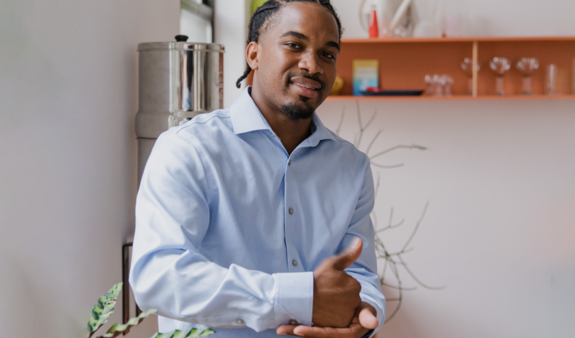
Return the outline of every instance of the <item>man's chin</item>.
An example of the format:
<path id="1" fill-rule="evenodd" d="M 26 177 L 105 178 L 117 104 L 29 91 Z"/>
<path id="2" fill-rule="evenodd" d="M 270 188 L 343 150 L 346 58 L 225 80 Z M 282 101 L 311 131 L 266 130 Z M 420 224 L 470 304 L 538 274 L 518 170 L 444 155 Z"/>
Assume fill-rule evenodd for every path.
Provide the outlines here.
<path id="1" fill-rule="evenodd" d="M 315 107 L 310 105 L 309 103 L 305 103 L 300 100 L 300 102 L 291 102 L 280 106 L 282 113 L 292 119 L 308 119 L 312 117 L 315 111 Z"/>

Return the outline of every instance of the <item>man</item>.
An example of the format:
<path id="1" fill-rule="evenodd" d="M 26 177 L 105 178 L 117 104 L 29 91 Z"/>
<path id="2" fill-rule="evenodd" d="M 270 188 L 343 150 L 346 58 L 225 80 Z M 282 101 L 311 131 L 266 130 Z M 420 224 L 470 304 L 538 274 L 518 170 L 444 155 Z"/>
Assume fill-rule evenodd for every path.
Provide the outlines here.
<path id="1" fill-rule="evenodd" d="M 248 68 L 240 81 L 253 71 L 253 82 L 230 108 L 198 116 L 181 127 L 172 128 L 160 136 L 146 166 L 137 199 L 135 236 L 130 281 L 137 302 L 142 309 L 154 308 L 159 311 L 159 326 L 161 333 L 179 329 L 211 327 L 216 331 L 215 337 L 275 337 L 279 335 L 339 338 L 372 336 L 383 323 L 385 306 L 376 271 L 373 228 L 370 217 L 374 201 L 374 188 L 368 157 L 324 127 L 314 111 L 325 100 L 334 83 L 341 30 L 339 19 L 328 0 L 270 0 L 256 11 L 251 21 L 247 52 Z"/>

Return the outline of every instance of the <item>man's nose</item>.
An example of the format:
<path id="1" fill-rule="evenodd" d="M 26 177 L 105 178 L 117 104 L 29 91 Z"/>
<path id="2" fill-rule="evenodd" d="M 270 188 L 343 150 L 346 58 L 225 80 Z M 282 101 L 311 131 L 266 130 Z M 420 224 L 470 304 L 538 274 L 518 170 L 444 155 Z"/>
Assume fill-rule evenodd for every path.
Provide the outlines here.
<path id="1" fill-rule="evenodd" d="M 305 52 L 307 53 L 303 53 L 299 63 L 298 66 L 300 69 L 305 70 L 310 74 L 323 74 L 323 69 L 321 66 L 317 56 L 316 53 L 312 52 Z"/>

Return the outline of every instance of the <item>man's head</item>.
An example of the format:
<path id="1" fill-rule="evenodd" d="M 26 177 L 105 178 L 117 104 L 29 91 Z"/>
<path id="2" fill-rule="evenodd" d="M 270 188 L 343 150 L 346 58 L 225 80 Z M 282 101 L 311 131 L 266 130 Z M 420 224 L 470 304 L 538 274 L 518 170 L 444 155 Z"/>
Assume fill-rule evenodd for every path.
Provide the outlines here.
<path id="1" fill-rule="evenodd" d="M 325 99 L 330 92 L 337 74 L 336 64 L 342 30 L 340 21 L 329 0 L 269 0 L 257 10 L 251 18 L 247 51 L 247 68 L 244 74 L 237 82 L 238 89 L 241 82 L 254 70 L 253 86 L 258 92 L 258 96 L 264 100 L 264 104 L 280 111 L 294 119 L 309 119 L 315 110 Z"/>

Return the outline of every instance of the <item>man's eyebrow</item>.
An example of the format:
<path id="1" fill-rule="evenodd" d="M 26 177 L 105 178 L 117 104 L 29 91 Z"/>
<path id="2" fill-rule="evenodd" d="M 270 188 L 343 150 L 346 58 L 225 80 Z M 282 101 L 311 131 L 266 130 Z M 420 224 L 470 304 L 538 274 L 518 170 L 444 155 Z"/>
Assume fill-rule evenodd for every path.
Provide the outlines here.
<path id="1" fill-rule="evenodd" d="M 301 33 L 294 31 L 289 31 L 285 33 L 279 38 L 282 38 L 288 36 L 292 36 L 296 38 L 303 40 L 307 41 L 311 40 L 305 35 Z M 340 44 L 334 41 L 329 41 L 324 45 L 326 46 L 335 48 L 339 51 L 341 50 L 340 45 Z"/>
<path id="2" fill-rule="evenodd" d="M 334 41 L 328 41 L 325 45 L 329 47 L 331 47 L 335 48 L 339 51 L 341 51 L 340 44 Z"/>
<path id="3" fill-rule="evenodd" d="M 302 40 L 306 40 L 307 42 L 309 39 L 310 38 L 301 33 L 294 31 L 289 31 L 285 33 L 279 38 L 282 38 L 288 36 L 292 36 L 298 38 Z"/>

